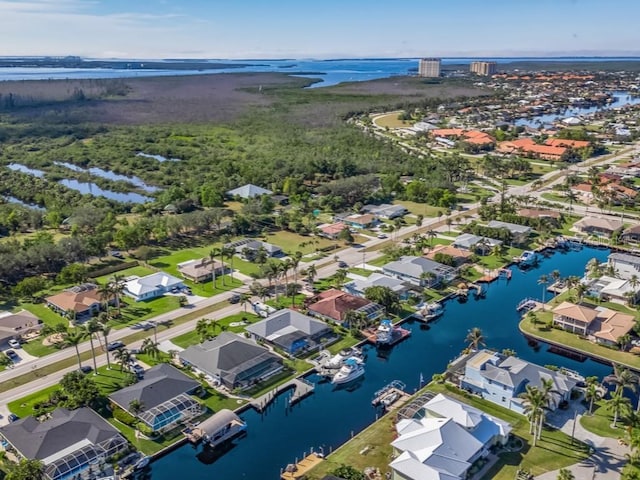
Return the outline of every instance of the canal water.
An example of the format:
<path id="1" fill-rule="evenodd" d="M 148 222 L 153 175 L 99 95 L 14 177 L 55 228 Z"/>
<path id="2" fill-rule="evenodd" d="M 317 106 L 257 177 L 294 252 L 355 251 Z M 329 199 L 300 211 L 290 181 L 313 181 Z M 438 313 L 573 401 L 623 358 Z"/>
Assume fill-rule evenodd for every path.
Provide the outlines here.
<path id="1" fill-rule="evenodd" d="M 557 269 L 563 277 L 583 274 L 586 263 L 594 257 L 603 262 L 610 251 L 602 249 L 585 248 L 581 250 L 565 253 L 555 252 L 536 267 L 525 272 L 515 269 L 511 280 L 499 280 L 488 286 L 486 298 L 477 300 L 471 297 L 465 304 L 453 299 L 446 304 L 445 314 L 427 329 L 417 322 L 408 322 L 404 326 L 412 331 L 412 335 L 383 355 L 378 354 L 375 348 L 367 347 L 366 373 L 362 380 L 348 388 L 339 389 L 313 375 L 308 379 L 317 385 L 314 393 L 290 409 L 286 408 L 290 393 L 281 394 L 262 416 L 251 408 L 241 415 L 248 425 L 248 436 L 238 440 L 233 448 L 210 464 L 203 463 L 196 456 L 200 451 L 189 445 L 182 447 L 153 463 L 150 472 L 153 480 L 166 480 L 178 478 L 213 478 L 261 480 L 279 478 L 280 469 L 312 449 L 327 453 L 376 420 L 376 412 L 371 405 L 374 392 L 394 380 L 403 381 L 411 392 L 418 388 L 421 376 L 428 382 L 434 373 L 443 372 L 448 364 L 466 346 L 464 341 L 468 330 L 474 327 L 482 328 L 488 347 L 496 349 L 511 348 L 522 358 L 543 365 L 552 364 L 577 370 L 586 376 L 590 375 L 605 376 L 611 372 L 611 367 L 589 360 L 582 363 L 548 352 L 544 346 L 537 351 L 531 348 L 518 329 L 519 317 L 515 309 L 520 300 L 526 297 L 542 297 L 542 287 L 536 283 L 540 276 Z"/>

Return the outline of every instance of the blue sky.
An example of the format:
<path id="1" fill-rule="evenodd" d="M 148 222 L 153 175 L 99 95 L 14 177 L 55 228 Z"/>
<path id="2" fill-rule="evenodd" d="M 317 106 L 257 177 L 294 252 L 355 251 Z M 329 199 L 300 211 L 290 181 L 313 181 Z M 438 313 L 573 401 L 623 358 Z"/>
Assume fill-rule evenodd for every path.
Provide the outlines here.
<path id="1" fill-rule="evenodd" d="M 475 56 L 609 55 L 640 55 L 640 31 L 636 24 L 640 14 L 640 3 L 636 0 L 467 0 L 323 0 L 316 2 L 279 0 L 0 0 L 0 55 L 79 55 L 91 57 L 163 58 L 307 58 L 364 57 Z"/>

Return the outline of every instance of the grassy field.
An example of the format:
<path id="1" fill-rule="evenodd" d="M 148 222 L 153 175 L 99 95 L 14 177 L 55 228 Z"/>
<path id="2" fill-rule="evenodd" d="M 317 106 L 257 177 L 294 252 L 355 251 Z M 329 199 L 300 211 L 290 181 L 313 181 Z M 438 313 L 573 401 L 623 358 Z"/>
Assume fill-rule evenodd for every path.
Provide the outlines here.
<path id="1" fill-rule="evenodd" d="M 489 414 L 507 421 L 512 425 L 514 434 L 523 440 L 524 446 L 520 452 L 502 453 L 499 460 L 489 471 L 483 479 L 513 480 L 517 469 L 521 467 L 527 469 L 535 475 L 568 466 L 581 461 L 588 456 L 586 445 L 579 443 L 571 445 L 570 437 L 558 430 L 544 430 L 541 439 L 536 447 L 530 445 L 529 425 L 525 417 L 485 400 L 466 395 L 457 388 L 442 385 L 430 384 L 427 389 L 434 392 L 446 394 L 480 409 Z M 328 456 L 326 460 L 309 473 L 308 480 L 318 480 L 342 464 L 352 465 L 360 471 L 369 466 L 378 467 L 383 474 L 389 470 L 388 465 L 392 458 L 391 443 L 396 437 L 391 415 L 386 415 Z"/>
<path id="2" fill-rule="evenodd" d="M 398 115 L 402 112 L 398 111 L 397 112 L 393 112 L 383 115 L 379 115 L 374 118 L 373 121 L 374 124 L 382 128 L 405 128 L 411 126 L 413 122 L 398 119 Z"/>

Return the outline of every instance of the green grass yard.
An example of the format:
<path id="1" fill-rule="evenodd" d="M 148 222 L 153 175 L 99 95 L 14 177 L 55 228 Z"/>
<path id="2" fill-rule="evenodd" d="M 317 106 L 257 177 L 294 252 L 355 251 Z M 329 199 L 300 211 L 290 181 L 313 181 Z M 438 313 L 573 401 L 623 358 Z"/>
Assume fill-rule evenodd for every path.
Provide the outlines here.
<path id="1" fill-rule="evenodd" d="M 613 412 L 607 409 L 604 401 L 601 400 L 597 402 L 594 402 L 593 413 L 590 415 L 586 413 L 580 418 L 580 424 L 587 430 L 600 436 L 618 438 L 625 437 L 627 427 L 623 419 L 619 416 L 615 430 L 612 426 L 613 420 Z"/>
<path id="2" fill-rule="evenodd" d="M 221 329 L 238 333 L 244 331 L 245 326 L 241 325 L 237 325 L 231 326 L 231 324 L 238 324 L 245 321 L 249 324 L 257 322 L 261 318 L 249 311 L 245 314 L 244 312 L 232 315 L 216 320 L 216 327 L 210 331 L 212 335 L 220 333 Z M 199 334 L 194 330 L 175 337 L 171 339 L 171 342 L 183 348 L 200 343 L 202 340 Z"/>

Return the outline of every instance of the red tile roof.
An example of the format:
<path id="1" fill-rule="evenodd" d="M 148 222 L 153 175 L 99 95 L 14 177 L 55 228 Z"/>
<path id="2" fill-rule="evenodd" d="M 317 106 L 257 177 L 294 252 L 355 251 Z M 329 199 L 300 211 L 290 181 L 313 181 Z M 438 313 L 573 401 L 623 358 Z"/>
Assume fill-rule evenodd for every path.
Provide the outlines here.
<path id="1" fill-rule="evenodd" d="M 356 310 L 371 303 L 369 300 L 359 297 L 351 295 L 336 289 L 331 289 L 317 295 L 311 299 L 307 306 L 308 311 L 333 319 L 337 322 L 343 322 L 346 312 L 352 310 Z"/>

